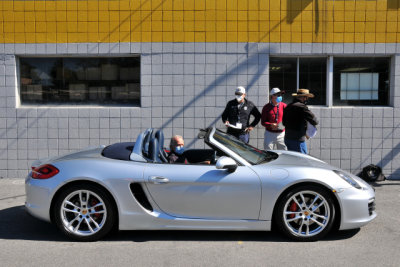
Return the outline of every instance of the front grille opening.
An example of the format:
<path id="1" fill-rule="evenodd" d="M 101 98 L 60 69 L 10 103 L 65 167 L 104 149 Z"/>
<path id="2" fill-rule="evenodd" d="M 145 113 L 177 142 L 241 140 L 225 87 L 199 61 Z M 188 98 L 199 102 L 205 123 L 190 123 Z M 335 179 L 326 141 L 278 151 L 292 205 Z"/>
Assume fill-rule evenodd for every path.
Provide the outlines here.
<path id="1" fill-rule="evenodd" d="M 153 209 L 140 183 L 131 183 L 130 186 L 131 191 L 135 198 L 142 207 L 152 212 L 153 210 Z"/>
<path id="2" fill-rule="evenodd" d="M 374 210 L 375 212 L 375 201 L 373 200 L 371 200 L 368 204 L 369 215 L 371 216 L 373 213 Z"/>

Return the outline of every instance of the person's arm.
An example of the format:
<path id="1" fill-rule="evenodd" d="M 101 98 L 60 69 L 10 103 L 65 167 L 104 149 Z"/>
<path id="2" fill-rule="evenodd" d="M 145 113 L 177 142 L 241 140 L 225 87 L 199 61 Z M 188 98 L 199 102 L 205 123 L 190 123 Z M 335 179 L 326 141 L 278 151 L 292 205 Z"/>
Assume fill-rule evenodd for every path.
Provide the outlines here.
<path id="1" fill-rule="evenodd" d="M 252 109 L 250 114 L 254 116 L 254 120 L 253 121 L 250 125 L 250 127 L 254 128 L 259 122 L 261 118 L 261 115 L 257 107 L 254 105 Z"/>
<path id="2" fill-rule="evenodd" d="M 285 107 L 282 118 L 282 123 L 286 128 L 287 121 L 287 117 L 288 119 L 286 108 L 288 106 L 285 106 Z"/>
<path id="3" fill-rule="evenodd" d="M 223 122 L 224 123 L 226 123 L 227 122 L 229 109 L 228 106 L 229 106 L 229 102 L 228 102 L 221 116 L 221 118 Z"/>
<path id="4" fill-rule="evenodd" d="M 262 110 L 261 117 L 261 125 L 268 129 L 269 127 L 270 129 L 271 124 L 272 123 L 268 121 L 268 110 L 267 105 L 265 105 Z"/>
<path id="5" fill-rule="evenodd" d="M 318 120 L 315 116 L 309 109 L 306 105 L 304 108 L 304 116 L 305 120 L 309 122 L 311 124 L 315 126 L 316 125 L 318 125 Z"/>

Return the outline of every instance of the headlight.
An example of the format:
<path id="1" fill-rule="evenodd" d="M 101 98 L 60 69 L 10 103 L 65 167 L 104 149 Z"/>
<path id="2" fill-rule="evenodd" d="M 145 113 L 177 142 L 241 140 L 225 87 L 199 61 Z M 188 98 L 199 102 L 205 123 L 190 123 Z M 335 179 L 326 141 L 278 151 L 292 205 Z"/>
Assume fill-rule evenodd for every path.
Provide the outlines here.
<path id="1" fill-rule="evenodd" d="M 344 180 L 354 187 L 358 189 L 361 189 L 362 188 L 353 178 L 346 174 L 340 171 L 336 170 L 334 170 L 335 173 Z"/>

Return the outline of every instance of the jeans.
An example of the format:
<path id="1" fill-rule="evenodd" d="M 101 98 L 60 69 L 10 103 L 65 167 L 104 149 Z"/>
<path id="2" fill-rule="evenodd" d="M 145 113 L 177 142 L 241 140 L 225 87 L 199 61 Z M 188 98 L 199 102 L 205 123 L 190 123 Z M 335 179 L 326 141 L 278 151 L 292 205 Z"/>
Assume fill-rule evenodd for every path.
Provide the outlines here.
<path id="1" fill-rule="evenodd" d="M 299 152 L 304 154 L 308 154 L 306 142 L 305 141 L 301 141 L 288 139 L 285 138 L 285 143 L 287 147 L 288 150 L 293 151 Z"/>
<path id="2" fill-rule="evenodd" d="M 246 143 L 250 142 L 249 141 L 249 133 L 244 133 L 244 132 L 242 133 L 233 131 L 228 128 L 228 129 L 227 133 Z"/>
<path id="3" fill-rule="evenodd" d="M 238 136 L 239 140 L 241 140 L 246 143 L 250 142 L 249 141 L 249 133 L 244 133 L 246 134 L 241 134 Z"/>

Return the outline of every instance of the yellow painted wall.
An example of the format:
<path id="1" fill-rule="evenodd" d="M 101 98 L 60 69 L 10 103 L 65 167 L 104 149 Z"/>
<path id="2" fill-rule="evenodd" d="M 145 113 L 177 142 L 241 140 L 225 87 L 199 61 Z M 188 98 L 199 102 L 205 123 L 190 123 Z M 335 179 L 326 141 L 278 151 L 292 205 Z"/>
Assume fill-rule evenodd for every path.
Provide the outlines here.
<path id="1" fill-rule="evenodd" d="M 7 43 L 123 42 L 348 42 L 367 43 L 374 42 L 385 43 L 400 42 L 400 0 L 227 0 L 111 0 L 107 1 L 87 0 L 49 0 L 45 1 L 29 0 L 1 0 L 0 5 L 0 43 Z"/>

